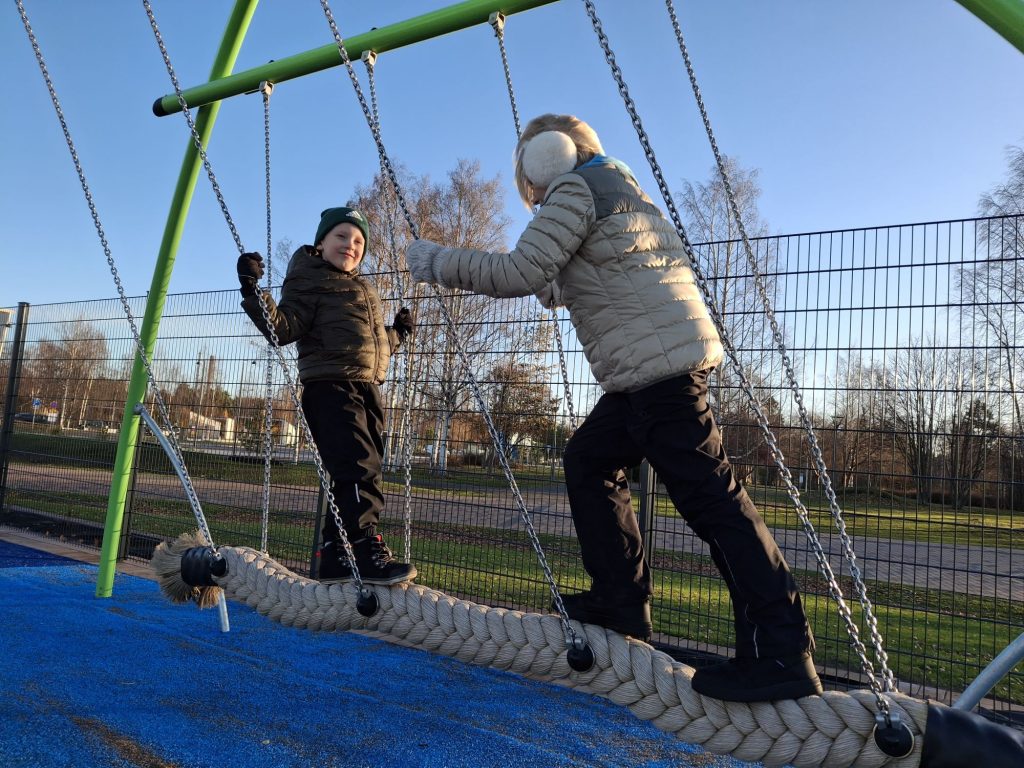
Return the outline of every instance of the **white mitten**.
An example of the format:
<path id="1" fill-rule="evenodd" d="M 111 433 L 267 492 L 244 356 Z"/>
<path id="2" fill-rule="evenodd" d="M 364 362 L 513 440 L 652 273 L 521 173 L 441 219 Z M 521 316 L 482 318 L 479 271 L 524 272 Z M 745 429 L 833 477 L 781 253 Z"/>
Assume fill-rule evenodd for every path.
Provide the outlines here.
<path id="1" fill-rule="evenodd" d="M 434 270 L 434 262 L 438 253 L 442 250 L 442 246 L 429 240 L 419 239 L 410 244 L 405 255 L 408 268 L 413 280 L 419 283 L 437 284 Z"/>

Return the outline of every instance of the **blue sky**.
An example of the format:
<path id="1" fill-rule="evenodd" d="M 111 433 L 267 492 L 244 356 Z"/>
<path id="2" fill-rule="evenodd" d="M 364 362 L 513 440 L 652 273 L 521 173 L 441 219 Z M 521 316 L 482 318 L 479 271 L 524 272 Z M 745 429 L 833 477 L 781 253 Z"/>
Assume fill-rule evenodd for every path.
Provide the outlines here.
<path id="1" fill-rule="evenodd" d="M 974 216 L 979 196 L 1005 176 L 1005 147 L 1024 142 L 1024 56 L 953 0 L 840 3 L 677 0 L 677 8 L 721 149 L 760 172 L 762 216 L 777 234 Z M 146 292 L 188 135 L 182 116 L 153 117 L 152 101 L 172 89 L 140 2 L 25 0 L 128 294 Z M 5 106 L 1 111 L 3 185 L 0 192 L 0 306 L 110 297 L 116 292 L 53 110 L 13 2 L 0 18 L 0 50 L 5 72 Z M 440 178 L 461 158 L 479 159 L 487 175 L 502 174 L 514 238 L 529 216 L 516 199 L 509 168 L 514 134 L 496 42 L 485 25 L 384 54 L 376 64 L 385 144 L 393 158 L 415 173 Z M 309 240 L 322 208 L 341 203 L 378 170 L 374 146 L 343 68 L 280 84 L 273 97 L 274 239 Z M 548 110 L 576 113 L 596 126 L 607 151 L 629 163 L 654 195 L 657 191 L 580 1 L 563 0 L 508 19 L 507 45 L 523 119 Z M 662 0 L 598 1 L 597 8 L 670 185 L 706 179 L 713 163 Z M 262 101 L 251 95 L 224 104 L 209 155 L 246 248 L 264 249 Z M 234 287 L 235 246 L 205 177 L 201 178 L 171 282 L 172 293 Z M 154 0 L 154 8 L 180 80 L 187 87 L 205 81 L 232 4 L 226 0 Z M 332 42 L 318 1 L 266 0 L 258 8 L 236 69 L 243 69 Z M 333 5 L 342 34 L 348 37 L 450 4 L 442 0 L 427 2 L 354 0 Z"/>

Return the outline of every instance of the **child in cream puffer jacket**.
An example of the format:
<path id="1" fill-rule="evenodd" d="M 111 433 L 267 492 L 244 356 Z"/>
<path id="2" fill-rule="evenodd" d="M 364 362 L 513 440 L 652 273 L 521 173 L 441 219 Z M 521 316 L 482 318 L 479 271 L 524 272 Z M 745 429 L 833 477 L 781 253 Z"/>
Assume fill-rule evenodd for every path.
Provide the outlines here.
<path id="1" fill-rule="evenodd" d="M 416 280 L 503 298 L 535 294 L 544 303 L 565 305 L 596 379 L 606 392 L 569 441 L 563 458 L 569 501 L 585 567 L 593 582 L 590 590 L 563 598 L 570 617 L 648 640 L 652 632 L 649 601 L 653 590 L 625 470 L 646 458 L 658 473 L 678 511 L 708 546 L 732 597 L 736 632 L 736 659 L 697 670 L 692 685 L 699 693 L 732 701 L 763 701 L 817 694 L 822 690 L 811 656 L 813 639 L 793 577 L 770 531 L 732 470 L 707 399 L 709 373 L 722 361 L 723 346 L 696 284 L 682 240 L 623 163 L 604 155 L 596 133 L 578 117 L 547 114 L 532 120 L 523 131 L 516 152 L 516 183 L 524 203 L 540 207 L 510 253 L 495 253 L 417 241 L 406 252 L 408 268 Z"/>

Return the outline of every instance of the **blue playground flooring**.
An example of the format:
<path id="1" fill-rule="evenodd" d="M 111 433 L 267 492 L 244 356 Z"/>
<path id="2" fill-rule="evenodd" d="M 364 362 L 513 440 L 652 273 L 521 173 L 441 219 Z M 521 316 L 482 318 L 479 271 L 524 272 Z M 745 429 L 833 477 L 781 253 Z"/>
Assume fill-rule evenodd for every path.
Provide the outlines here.
<path id="1" fill-rule="evenodd" d="M 96 567 L 0 540 L 0 766 L 7 768 L 248 768 L 555 768 L 570 766 L 664 768 L 690 766 L 738 768 L 750 764 L 707 754 L 635 718 L 629 711 L 599 697 L 491 670 L 353 633 L 314 632 L 281 626 L 242 605 L 229 602 L 231 632 L 220 633 L 217 611 L 169 604 L 152 581 L 119 573 L 111 599 L 95 598 Z"/>

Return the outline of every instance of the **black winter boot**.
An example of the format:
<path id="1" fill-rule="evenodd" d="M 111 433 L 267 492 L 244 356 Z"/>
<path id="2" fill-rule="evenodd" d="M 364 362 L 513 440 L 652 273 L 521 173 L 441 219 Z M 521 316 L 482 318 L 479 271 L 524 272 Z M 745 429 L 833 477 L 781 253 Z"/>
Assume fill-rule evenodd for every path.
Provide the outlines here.
<path id="1" fill-rule="evenodd" d="M 725 701 L 744 702 L 763 702 L 822 694 L 823 690 L 810 653 L 804 653 L 781 657 L 739 658 L 697 669 L 692 679 L 692 688 L 696 692 L 709 697 Z"/>
<path id="2" fill-rule="evenodd" d="M 356 565 L 363 582 L 378 585 L 389 585 L 409 581 L 417 577 L 417 569 L 411 564 L 403 563 L 395 559 L 391 551 L 384 543 L 381 535 L 375 534 L 352 541 L 352 545 L 356 560 Z"/>
<path id="3" fill-rule="evenodd" d="M 324 543 L 320 551 L 320 559 L 318 573 L 318 580 L 322 583 L 328 584 L 333 583 L 344 583 L 352 580 L 352 572 L 344 548 L 339 540 L 331 540 Z"/>
<path id="4" fill-rule="evenodd" d="M 586 591 L 578 593 L 562 595 L 562 600 L 569 618 L 584 623 L 594 624 L 646 642 L 650 641 L 653 629 L 648 598 L 618 599 L 591 591 Z"/>

